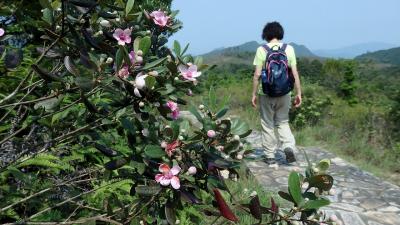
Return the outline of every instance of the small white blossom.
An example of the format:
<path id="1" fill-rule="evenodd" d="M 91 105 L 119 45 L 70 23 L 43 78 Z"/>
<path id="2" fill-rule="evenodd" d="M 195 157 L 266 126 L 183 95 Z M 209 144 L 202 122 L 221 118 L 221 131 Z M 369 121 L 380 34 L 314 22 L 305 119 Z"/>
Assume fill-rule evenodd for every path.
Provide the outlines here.
<path id="1" fill-rule="evenodd" d="M 107 20 L 101 20 L 100 23 L 101 26 L 106 27 L 110 27 L 111 25 L 109 21 Z"/>
<path id="2" fill-rule="evenodd" d="M 143 135 L 143 136 L 148 137 L 149 133 L 149 130 L 146 128 L 141 131 Z"/>
<path id="3" fill-rule="evenodd" d="M 258 192 L 254 191 L 252 192 L 251 192 L 250 196 L 253 197 L 257 195 L 257 193 Z"/>
<path id="4" fill-rule="evenodd" d="M 144 107 L 145 103 L 144 102 L 140 102 L 139 105 L 139 107 Z"/>
<path id="5" fill-rule="evenodd" d="M 113 62 L 113 58 L 109 57 L 108 57 L 106 61 L 107 64 L 109 64 Z"/>
<path id="6" fill-rule="evenodd" d="M 225 169 L 226 170 L 221 170 L 220 172 L 221 176 L 225 179 L 228 179 L 229 177 L 229 171 Z"/>

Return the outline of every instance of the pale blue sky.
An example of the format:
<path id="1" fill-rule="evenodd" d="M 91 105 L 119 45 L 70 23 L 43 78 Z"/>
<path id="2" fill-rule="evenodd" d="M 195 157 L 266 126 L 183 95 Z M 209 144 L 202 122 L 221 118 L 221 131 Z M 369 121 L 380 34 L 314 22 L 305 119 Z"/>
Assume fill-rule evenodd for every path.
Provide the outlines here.
<path id="1" fill-rule="evenodd" d="M 383 42 L 400 46 L 400 0 L 278 0 L 274 1 L 266 0 L 173 0 L 173 9 L 181 10 L 178 17 L 184 24 L 184 28 L 172 37 L 172 40 L 178 40 L 184 44 L 191 42 L 190 51 L 195 54 L 205 53 L 219 47 L 225 47 L 237 45 L 251 40 L 261 41 L 261 31 L 266 22 L 275 20 L 281 22 L 285 29 L 285 42 L 294 42 L 305 45 L 311 49 L 333 49 L 355 44 L 371 42 Z"/>

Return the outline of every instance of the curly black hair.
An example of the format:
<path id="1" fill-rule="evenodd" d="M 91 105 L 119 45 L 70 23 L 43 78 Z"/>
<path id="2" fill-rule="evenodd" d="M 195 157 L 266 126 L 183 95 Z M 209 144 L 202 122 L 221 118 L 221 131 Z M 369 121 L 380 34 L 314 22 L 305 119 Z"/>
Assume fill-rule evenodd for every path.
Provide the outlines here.
<path id="1" fill-rule="evenodd" d="M 263 30 L 262 35 L 262 39 L 267 41 L 268 42 L 275 38 L 279 40 L 282 40 L 284 36 L 284 30 L 280 23 L 275 21 L 274 22 L 270 22 L 266 24 Z"/>

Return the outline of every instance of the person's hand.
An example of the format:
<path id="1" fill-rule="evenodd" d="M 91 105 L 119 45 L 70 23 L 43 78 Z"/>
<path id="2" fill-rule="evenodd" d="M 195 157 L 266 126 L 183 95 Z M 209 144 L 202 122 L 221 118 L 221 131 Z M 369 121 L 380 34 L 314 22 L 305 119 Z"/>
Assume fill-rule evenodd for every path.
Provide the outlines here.
<path id="1" fill-rule="evenodd" d="M 302 103 L 302 99 L 301 95 L 296 95 L 294 101 L 294 107 L 296 108 L 300 107 Z"/>
<path id="2" fill-rule="evenodd" d="M 257 97 L 258 96 L 254 95 L 252 97 L 251 103 L 252 101 L 252 105 L 255 109 L 257 106 Z"/>

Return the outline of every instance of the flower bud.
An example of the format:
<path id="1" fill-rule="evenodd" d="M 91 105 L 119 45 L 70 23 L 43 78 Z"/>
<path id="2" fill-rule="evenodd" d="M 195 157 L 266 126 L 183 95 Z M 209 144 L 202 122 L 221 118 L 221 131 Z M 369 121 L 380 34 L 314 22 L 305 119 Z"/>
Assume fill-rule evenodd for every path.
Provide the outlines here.
<path id="1" fill-rule="evenodd" d="M 115 20 L 116 22 L 120 22 L 120 18 L 116 18 Z"/>
<path id="2" fill-rule="evenodd" d="M 113 62 L 113 58 L 109 57 L 108 57 L 106 61 L 107 64 L 109 64 Z"/>
<path id="3" fill-rule="evenodd" d="M 182 141 L 183 139 L 184 141 L 184 137 L 180 135 L 178 138 L 178 139 Z"/>
<path id="4" fill-rule="evenodd" d="M 233 139 L 237 141 L 240 141 L 240 136 L 238 135 L 234 135 Z"/>
<path id="5" fill-rule="evenodd" d="M 242 160 L 243 159 L 243 155 L 241 154 L 239 154 L 235 157 L 239 160 Z"/>
<path id="6" fill-rule="evenodd" d="M 318 173 L 319 171 L 319 169 L 314 167 L 312 169 L 314 173 Z"/>
<path id="7" fill-rule="evenodd" d="M 204 105 L 199 105 L 199 109 L 202 110 L 204 109 Z"/>
<path id="8" fill-rule="evenodd" d="M 144 107 L 145 103 L 144 102 L 140 102 L 139 105 L 139 107 Z"/>
<path id="9" fill-rule="evenodd" d="M 229 171 L 225 169 L 226 170 L 221 170 L 220 172 L 221 176 L 225 179 L 228 179 L 229 177 Z"/>
<path id="10" fill-rule="evenodd" d="M 57 30 L 61 29 L 61 26 L 57 25 L 56 28 Z"/>
<path id="11" fill-rule="evenodd" d="M 177 77 L 175 77 L 174 80 L 177 81 L 180 79 Z"/>
<path id="12" fill-rule="evenodd" d="M 141 131 L 143 136 L 147 137 L 149 134 L 149 130 L 146 128 Z"/>
<path id="13" fill-rule="evenodd" d="M 162 148 L 166 148 L 167 146 L 167 142 L 166 141 L 162 141 L 160 145 Z"/>
<path id="14" fill-rule="evenodd" d="M 180 224 L 180 220 L 178 218 L 175 222 L 175 224 Z"/>
<path id="15" fill-rule="evenodd" d="M 160 103 L 159 102 L 155 102 L 154 105 L 156 107 L 160 107 Z"/>
<path id="16" fill-rule="evenodd" d="M 248 193 L 246 192 L 250 191 L 246 188 L 244 188 L 243 191 L 244 193 Z"/>
<path id="17" fill-rule="evenodd" d="M 142 56 L 143 55 L 143 51 L 142 50 L 138 50 L 136 53 L 137 56 Z"/>
<path id="18" fill-rule="evenodd" d="M 221 152 L 224 150 L 224 146 L 217 146 L 216 149 Z"/>
<path id="19" fill-rule="evenodd" d="M 252 197 L 253 197 L 257 196 L 257 192 L 255 191 L 254 191 L 249 195 Z"/>
<path id="20" fill-rule="evenodd" d="M 85 19 L 82 18 L 80 21 L 81 24 L 84 24 L 85 23 Z"/>
<path id="21" fill-rule="evenodd" d="M 63 10 L 59 7 L 55 10 L 58 11 L 59 11 L 59 12 Z"/>
<path id="22" fill-rule="evenodd" d="M 191 166 L 190 168 L 189 166 L 188 173 L 191 175 L 195 175 L 197 172 L 197 168 L 193 166 Z"/>
<path id="23" fill-rule="evenodd" d="M 190 96 L 194 95 L 193 94 L 192 90 L 190 89 L 187 90 L 187 95 Z"/>
<path id="24" fill-rule="evenodd" d="M 143 57 L 139 56 L 136 56 L 135 59 L 135 61 L 139 64 L 143 63 Z"/>
<path id="25" fill-rule="evenodd" d="M 103 33 L 102 29 L 101 31 L 100 29 L 97 33 L 98 35 L 102 35 Z"/>
<path id="26" fill-rule="evenodd" d="M 216 136 L 216 132 L 213 130 L 208 130 L 207 132 L 207 136 L 210 138 L 212 138 Z"/>
<path id="27" fill-rule="evenodd" d="M 333 195 L 332 196 L 336 194 L 336 190 L 334 189 L 330 189 L 329 191 L 329 195 Z"/>
<path id="28" fill-rule="evenodd" d="M 181 133 L 185 133 L 187 131 L 185 129 L 181 129 L 180 131 Z"/>
<path id="29" fill-rule="evenodd" d="M 157 71 L 152 71 L 148 73 L 150 74 L 148 75 L 154 76 L 155 77 L 159 75 Z"/>
<path id="30" fill-rule="evenodd" d="M 146 30 L 146 34 L 151 34 L 151 31 L 150 30 Z"/>

